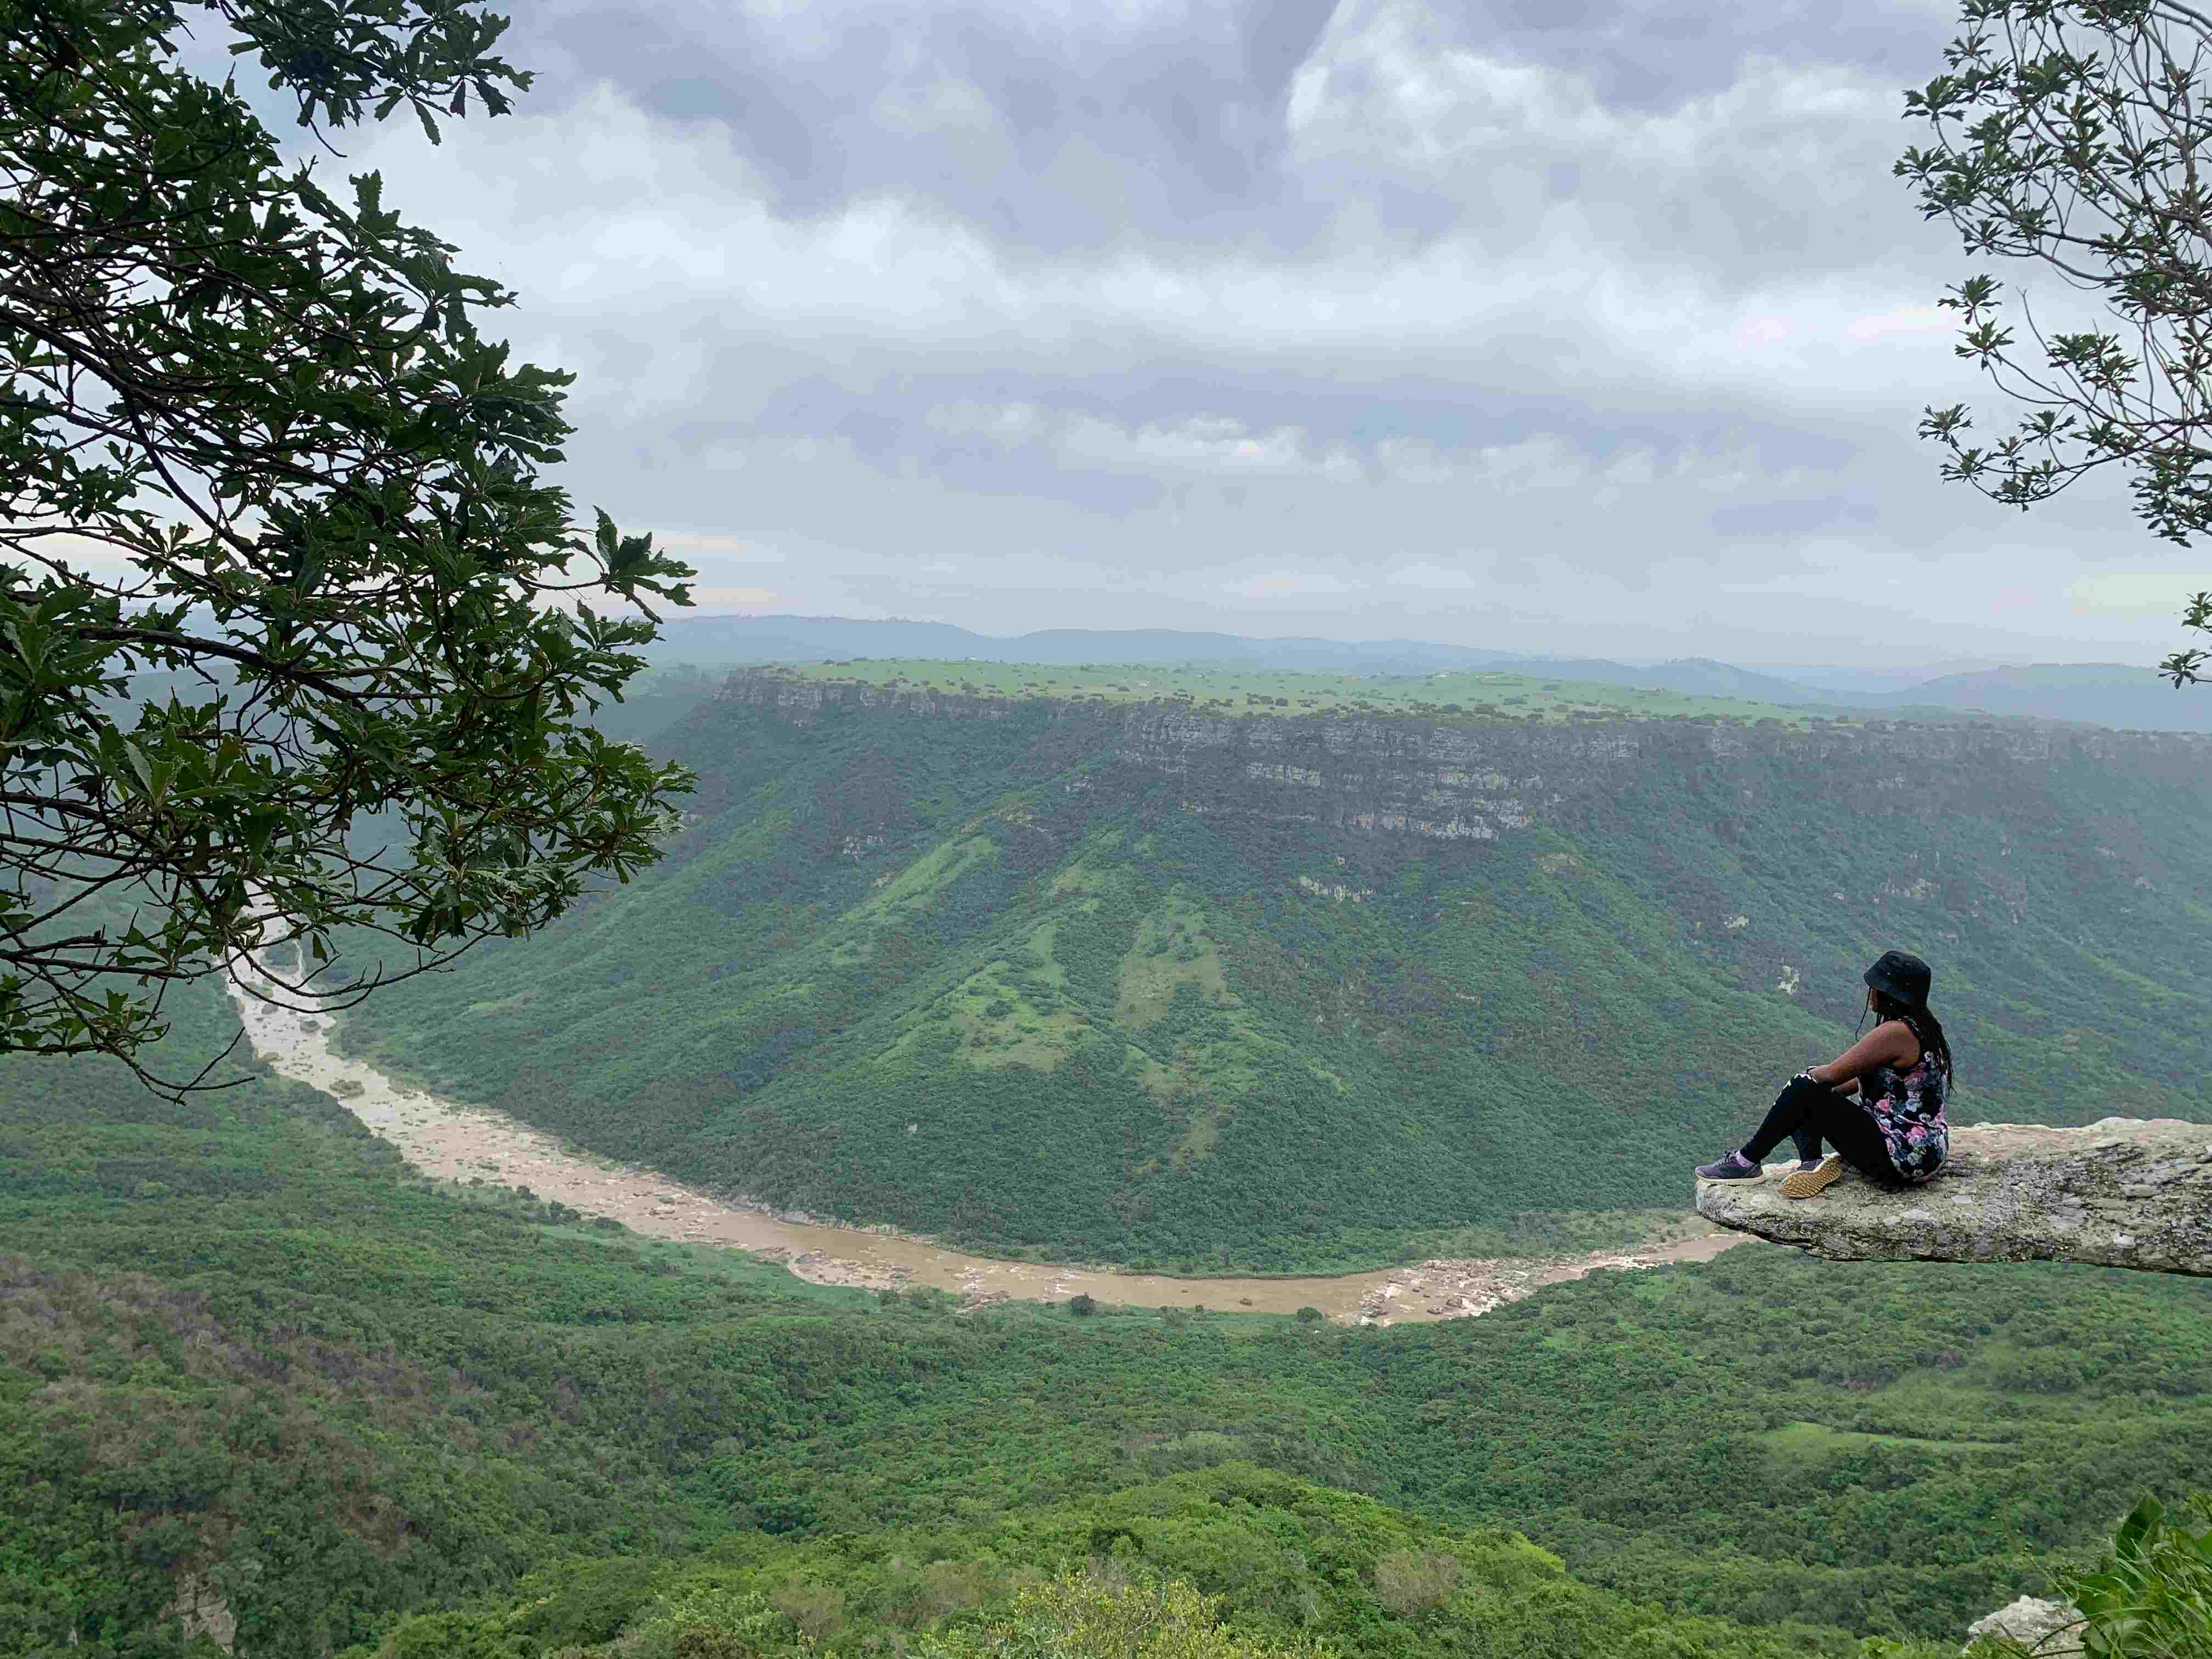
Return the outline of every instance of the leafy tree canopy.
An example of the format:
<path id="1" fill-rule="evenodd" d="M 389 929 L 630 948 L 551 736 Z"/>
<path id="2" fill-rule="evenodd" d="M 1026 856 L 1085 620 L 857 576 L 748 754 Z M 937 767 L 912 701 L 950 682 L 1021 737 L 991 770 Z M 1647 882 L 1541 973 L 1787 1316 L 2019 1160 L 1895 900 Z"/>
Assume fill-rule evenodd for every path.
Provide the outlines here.
<path id="1" fill-rule="evenodd" d="M 1925 121 L 1930 143 L 1907 149 L 1894 171 L 1916 188 L 1925 216 L 1949 220 L 1972 254 L 2037 262 L 2105 307 L 2107 326 L 2044 331 L 2023 308 L 2019 329 L 2000 319 L 2004 283 L 1985 272 L 1952 286 L 1939 304 L 1960 314 L 1959 353 L 2030 408 L 2004 438 L 1977 443 L 1966 405 L 1926 410 L 1919 431 L 1948 451 L 1943 474 L 2025 509 L 2089 472 L 2116 465 L 2129 476 L 2140 514 L 2158 535 L 2185 545 L 2212 525 L 2212 111 L 2206 77 L 2212 15 L 2178 0 L 1964 0 L 1961 32 L 1945 52 L 1949 71 L 1906 95 L 1907 116 Z M 2177 686 L 2195 682 L 2211 652 L 2180 650 L 2160 665 Z M 2212 633 L 2212 593 L 2200 592 L 2187 602 L 2184 627 Z"/>
<path id="2" fill-rule="evenodd" d="M 386 208 L 375 173 L 354 176 L 343 203 L 280 149 L 231 85 L 214 86 L 178 64 L 187 8 L 171 0 L 0 0 L 0 1049 L 132 1054 L 159 1030 L 164 988 L 234 961 L 271 915 L 269 940 L 302 939 L 302 963 L 326 960 L 334 928 L 368 926 L 399 941 L 404 973 L 435 964 L 483 935 L 524 933 L 560 913 L 592 877 L 625 878 L 651 858 L 688 775 L 599 735 L 585 719 L 638 672 L 657 600 L 687 605 L 690 570 L 599 514 L 588 531 L 539 471 L 561 459 L 564 372 L 509 362 L 508 346 L 478 333 L 477 313 L 513 303 L 514 293 L 453 267 L 454 248 Z M 530 78 L 492 53 L 507 22 L 466 0 L 211 0 L 205 7 L 317 132 L 409 108 L 435 143 L 439 117 L 503 113 Z"/>

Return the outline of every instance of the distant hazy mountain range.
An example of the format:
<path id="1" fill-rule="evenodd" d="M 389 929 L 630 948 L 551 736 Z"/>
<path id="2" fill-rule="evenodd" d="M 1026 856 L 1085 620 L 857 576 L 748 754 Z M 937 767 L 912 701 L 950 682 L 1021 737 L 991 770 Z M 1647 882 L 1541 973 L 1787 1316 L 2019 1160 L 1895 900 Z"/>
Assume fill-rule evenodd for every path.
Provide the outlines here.
<path id="1" fill-rule="evenodd" d="M 1884 688 L 1880 677 L 1839 668 L 1806 668 L 1806 680 L 1696 657 L 1650 664 L 1543 656 L 1413 641 L 1345 641 L 1306 638 L 1272 639 L 1167 629 L 1119 630 L 1050 629 L 1010 636 L 987 635 L 946 623 L 811 617 L 732 615 L 674 618 L 667 623 L 655 659 L 708 666 L 860 657 L 943 659 L 1047 664 L 1241 663 L 1275 670 L 1402 675 L 1476 668 L 1519 671 L 1580 680 L 1790 704 L 1892 711 L 1905 718 L 1963 713 L 2154 730 L 2212 731 L 2212 690 L 2172 689 L 2146 664 L 2080 664 L 1996 667 L 1938 674 L 1905 689 Z"/>

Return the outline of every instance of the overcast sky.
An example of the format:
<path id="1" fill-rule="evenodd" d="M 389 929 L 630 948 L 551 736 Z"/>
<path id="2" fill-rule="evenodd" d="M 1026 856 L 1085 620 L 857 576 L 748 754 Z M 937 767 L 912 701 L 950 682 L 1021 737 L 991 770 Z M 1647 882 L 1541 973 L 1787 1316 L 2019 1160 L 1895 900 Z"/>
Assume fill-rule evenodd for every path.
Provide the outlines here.
<path id="1" fill-rule="evenodd" d="M 1931 301 L 1971 266 L 1889 171 L 1908 142 L 1900 90 L 1938 73 L 1954 9 L 1902 0 L 948 0 L 917 6 L 806 0 L 532 0 L 502 50 L 540 77 L 514 116 L 454 125 L 434 151 L 410 122 L 346 137 L 324 176 L 380 167 L 392 204 L 521 295 L 498 322 L 525 356 L 578 371 L 566 484 L 628 529 L 652 529 L 701 568 L 700 609 L 933 617 L 994 633 L 1053 626 L 1163 626 L 1767 663 L 2145 659 L 2185 643 L 2172 620 L 2205 562 L 2148 536 L 2112 489 L 2020 514 L 1942 482 L 1912 427 L 1923 404 L 1981 397 Z"/>

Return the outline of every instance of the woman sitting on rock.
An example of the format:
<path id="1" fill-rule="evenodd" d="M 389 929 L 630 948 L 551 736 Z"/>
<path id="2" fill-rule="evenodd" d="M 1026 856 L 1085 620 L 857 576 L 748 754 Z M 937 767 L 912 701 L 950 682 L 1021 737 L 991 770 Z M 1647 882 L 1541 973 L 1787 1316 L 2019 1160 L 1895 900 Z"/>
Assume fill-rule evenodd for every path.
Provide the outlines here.
<path id="1" fill-rule="evenodd" d="M 1794 1134 L 1802 1155 L 1809 1155 L 1822 1139 L 1837 1152 L 1814 1168 L 1800 1167 L 1784 1179 L 1781 1190 L 1788 1198 L 1810 1198 L 1839 1177 L 1845 1162 L 1883 1185 L 1917 1185 L 1934 1177 L 1948 1157 L 1948 1123 L 1944 1110 L 1952 1081 L 1952 1055 L 1942 1026 L 1925 1004 L 1932 971 L 1920 957 L 1893 949 L 1866 970 L 1867 1006 L 1880 1023 L 1834 1061 L 1800 1073 L 1782 1091 L 1758 1131 L 1741 1148 L 1695 1170 L 1700 1180 L 1759 1180 L 1762 1159 Z"/>

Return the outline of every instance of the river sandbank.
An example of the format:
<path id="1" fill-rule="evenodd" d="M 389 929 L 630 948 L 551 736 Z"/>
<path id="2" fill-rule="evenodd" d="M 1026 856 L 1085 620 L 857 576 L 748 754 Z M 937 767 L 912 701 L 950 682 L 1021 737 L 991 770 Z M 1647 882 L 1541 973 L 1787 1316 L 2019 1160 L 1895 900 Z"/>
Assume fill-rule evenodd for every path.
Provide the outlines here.
<path id="1" fill-rule="evenodd" d="M 276 1006 L 234 984 L 230 991 L 252 1046 L 278 1073 L 329 1093 L 431 1178 L 515 1187 L 653 1237 L 738 1249 L 781 1263 L 808 1282 L 872 1289 L 927 1287 L 956 1293 L 975 1305 L 1013 1299 L 1059 1300 L 1085 1293 L 1104 1304 L 1146 1308 L 1196 1308 L 1286 1314 L 1313 1306 L 1334 1322 L 1383 1324 L 1480 1316 L 1544 1288 L 1598 1271 L 1709 1260 L 1745 1236 L 1717 1231 L 1649 1249 L 1519 1259 L 1437 1261 L 1337 1277 L 1186 1279 L 975 1256 L 894 1232 L 821 1225 L 688 1187 L 655 1172 L 584 1154 L 507 1115 L 441 1098 L 336 1052 L 332 1018 Z"/>

